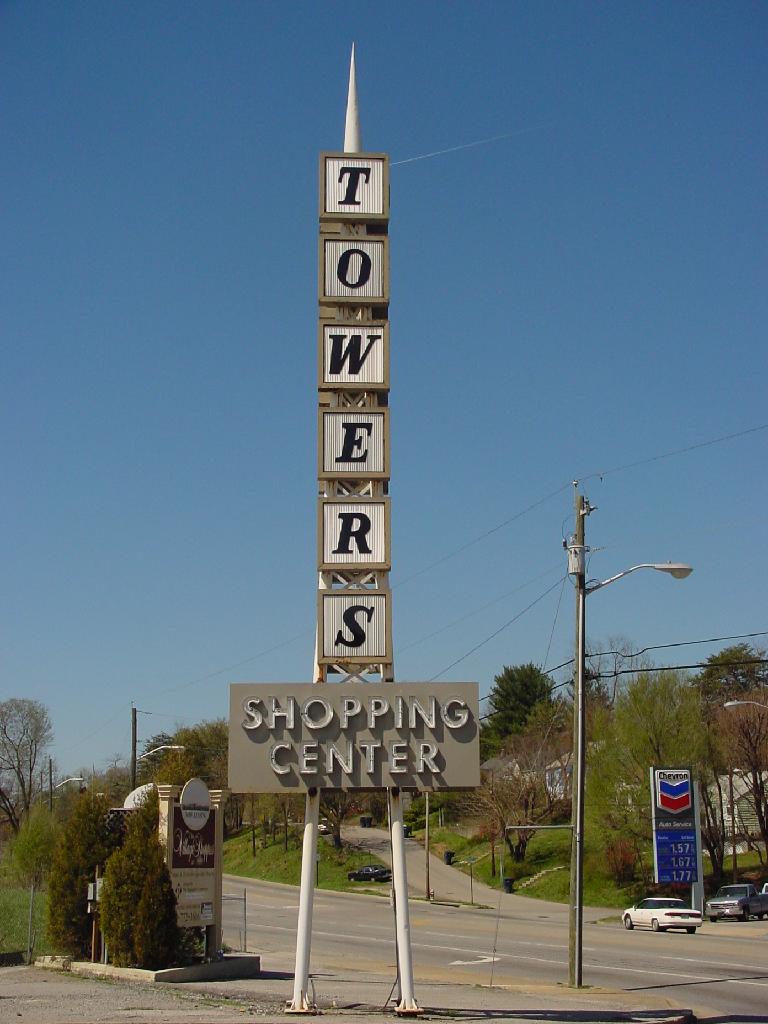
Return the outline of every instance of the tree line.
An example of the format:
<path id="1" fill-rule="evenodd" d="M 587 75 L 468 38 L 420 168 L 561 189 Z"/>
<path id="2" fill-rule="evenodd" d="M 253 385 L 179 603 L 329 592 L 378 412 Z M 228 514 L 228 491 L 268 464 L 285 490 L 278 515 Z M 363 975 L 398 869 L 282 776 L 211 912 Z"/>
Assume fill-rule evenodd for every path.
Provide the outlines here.
<path id="1" fill-rule="evenodd" d="M 717 882 L 724 876 L 726 853 L 732 838 L 732 814 L 736 814 L 740 840 L 756 851 L 762 864 L 768 862 L 768 666 L 764 650 L 742 642 L 710 656 L 698 671 L 659 668 L 633 655 L 631 645 L 625 640 L 607 643 L 608 653 L 589 658 L 587 676 L 587 756 L 586 803 L 587 827 L 598 840 L 617 881 L 640 877 L 646 885 L 652 880 L 649 766 L 691 766 L 701 789 L 702 840 Z M 505 667 L 495 678 L 482 725 L 483 786 L 464 801 L 465 810 L 486 825 L 514 859 L 522 860 L 534 831 L 523 826 L 569 821 L 571 809 L 572 692 L 532 664 Z M 749 818 L 750 829 L 739 824 L 739 813 L 730 807 L 729 784 L 735 776 L 740 797 L 740 818 Z M 753 702 L 724 706 L 730 701 Z"/>

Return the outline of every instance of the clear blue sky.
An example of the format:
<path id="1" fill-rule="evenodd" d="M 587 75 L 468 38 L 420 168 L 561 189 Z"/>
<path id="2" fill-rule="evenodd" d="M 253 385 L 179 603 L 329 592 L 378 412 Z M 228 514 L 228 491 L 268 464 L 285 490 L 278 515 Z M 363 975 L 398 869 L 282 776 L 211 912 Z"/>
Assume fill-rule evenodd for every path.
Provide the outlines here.
<path id="1" fill-rule="evenodd" d="M 396 674 L 402 681 L 432 678 L 512 619 L 565 573 L 561 536 L 572 529 L 572 479 L 638 463 L 583 485 L 598 510 L 588 521 L 592 576 L 602 578 L 636 562 L 674 559 L 696 565 L 685 583 L 643 572 L 589 599 L 588 631 L 593 647 L 620 633 L 639 646 L 766 629 L 766 429 L 662 460 L 652 457 L 768 424 L 766 400 L 766 142 L 768 10 L 762 3 L 185 3 L 7 2 L 0 3 L 0 330 L 2 334 L 2 623 L 0 696 L 33 696 L 51 708 L 57 765 L 66 772 L 128 754 L 131 699 L 142 711 L 139 742 L 155 731 L 227 714 L 228 683 L 237 680 L 307 681 L 311 675 L 315 618 L 317 154 L 341 147 L 349 47 L 356 39 L 363 144 L 392 158 L 392 487 Z M 560 587 L 440 678 L 478 680 L 484 693 L 503 663 L 564 661 L 573 647 L 573 593 Z M 672 651 L 668 662 L 696 661 L 723 644 Z M 401 161 L 500 135 L 511 137 L 413 162 Z"/>

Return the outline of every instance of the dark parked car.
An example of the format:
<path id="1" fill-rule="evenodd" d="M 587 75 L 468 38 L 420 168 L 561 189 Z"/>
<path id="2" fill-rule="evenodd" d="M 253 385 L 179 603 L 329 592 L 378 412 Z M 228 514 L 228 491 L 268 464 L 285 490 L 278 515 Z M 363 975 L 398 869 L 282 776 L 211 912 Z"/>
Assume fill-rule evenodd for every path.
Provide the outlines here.
<path id="1" fill-rule="evenodd" d="M 391 881 L 392 875 L 391 870 L 385 866 L 380 864 L 369 864 L 348 873 L 348 879 L 351 881 L 358 881 L 387 882 Z"/>

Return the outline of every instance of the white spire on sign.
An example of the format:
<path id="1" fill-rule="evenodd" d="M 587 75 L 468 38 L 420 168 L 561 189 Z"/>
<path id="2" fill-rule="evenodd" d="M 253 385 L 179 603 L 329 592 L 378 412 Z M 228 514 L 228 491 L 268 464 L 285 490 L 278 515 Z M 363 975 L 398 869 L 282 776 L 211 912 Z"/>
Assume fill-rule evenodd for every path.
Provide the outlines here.
<path id="1" fill-rule="evenodd" d="M 350 63 L 348 94 L 346 113 L 344 143 L 344 151 L 348 153 L 360 152 L 361 148 L 356 81 L 355 56 L 355 45 L 353 42 L 352 47 Z"/>

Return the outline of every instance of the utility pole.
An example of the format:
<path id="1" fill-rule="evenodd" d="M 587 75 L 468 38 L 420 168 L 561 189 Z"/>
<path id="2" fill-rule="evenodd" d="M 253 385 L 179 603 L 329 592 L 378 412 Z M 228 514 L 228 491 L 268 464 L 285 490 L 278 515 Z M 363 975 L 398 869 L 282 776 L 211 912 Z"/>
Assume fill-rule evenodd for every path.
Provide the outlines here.
<path id="1" fill-rule="evenodd" d="M 52 759 L 49 755 L 48 762 L 48 774 L 49 804 L 49 812 L 53 812 L 53 784 L 52 780 L 53 776 L 52 765 Z"/>
<path id="2" fill-rule="evenodd" d="M 132 702 L 131 709 L 131 763 L 130 767 L 131 783 L 132 792 L 136 787 L 137 761 L 137 709 Z"/>
<path id="3" fill-rule="evenodd" d="M 430 837 L 429 833 L 430 825 L 429 817 L 430 813 L 429 801 L 430 795 L 428 789 L 425 793 L 425 866 L 426 888 L 425 896 L 427 901 L 431 899 L 430 892 L 430 863 L 429 859 Z"/>
<path id="4" fill-rule="evenodd" d="M 568 548 L 569 562 L 568 569 L 576 584 L 576 657 L 574 667 L 572 779 L 572 830 L 570 880 L 569 935 L 569 986 L 582 987 L 584 816 L 585 732 L 585 628 L 586 572 L 585 520 L 593 509 L 585 498 L 575 490 L 575 534 Z"/>

